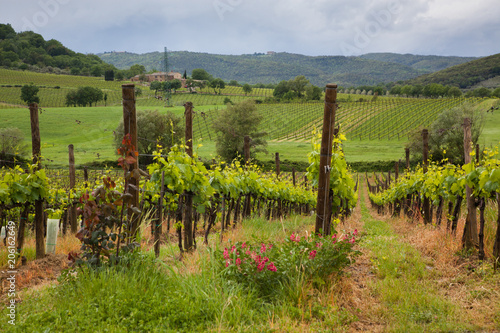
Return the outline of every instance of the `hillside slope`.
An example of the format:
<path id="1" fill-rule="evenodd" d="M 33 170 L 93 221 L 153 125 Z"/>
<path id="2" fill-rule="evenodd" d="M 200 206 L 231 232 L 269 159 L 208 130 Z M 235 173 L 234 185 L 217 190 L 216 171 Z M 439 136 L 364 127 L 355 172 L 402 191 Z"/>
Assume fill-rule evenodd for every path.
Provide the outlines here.
<path id="1" fill-rule="evenodd" d="M 372 85 L 383 82 L 389 82 L 412 79 L 425 72 L 430 72 L 423 67 L 440 68 L 446 65 L 446 61 L 439 57 L 435 59 L 427 58 L 420 60 L 432 63 L 439 60 L 441 65 L 420 65 L 413 63 L 416 67 L 396 61 L 382 61 L 365 57 L 321 56 L 316 57 L 286 53 L 242 55 L 221 55 L 181 51 L 169 52 L 169 64 L 171 69 L 181 72 L 185 70 L 189 73 L 196 68 L 204 68 L 215 77 L 219 77 L 225 80 L 235 80 L 248 83 L 276 83 L 282 80 L 288 80 L 298 75 L 304 75 L 315 85 L 322 86 L 329 82 L 333 82 L 346 87 L 364 85 Z M 109 53 L 97 54 L 101 59 L 119 68 L 127 68 L 134 64 L 140 64 L 145 66 L 147 70 L 163 68 L 163 52 L 156 52 L 141 54 L 137 54 L 125 52 L 113 52 Z"/>
<path id="2" fill-rule="evenodd" d="M 478 59 L 479 58 L 473 57 L 441 56 L 429 55 L 398 54 L 394 53 L 368 53 L 360 56 L 361 58 L 386 62 L 397 63 L 411 67 L 416 70 L 420 71 L 424 74 L 435 72 L 456 65 Z"/>
<path id="3" fill-rule="evenodd" d="M 465 89 L 487 80 L 500 76 L 500 53 L 458 65 L 453 66 L 437 72 L 421 76 L 407 81 L 408 84 L 420 84 L 424 85 L 432 83 L 438 83 L 444 85 L 456 86 Z"/>

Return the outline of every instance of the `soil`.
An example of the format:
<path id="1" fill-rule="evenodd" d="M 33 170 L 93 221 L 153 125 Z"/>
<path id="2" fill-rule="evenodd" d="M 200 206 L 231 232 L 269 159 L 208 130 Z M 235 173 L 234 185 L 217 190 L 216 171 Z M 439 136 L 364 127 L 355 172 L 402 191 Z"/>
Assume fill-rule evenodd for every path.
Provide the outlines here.
<path id="1" fill-rule="evenodd" d="M 43 258 L 28 262 L 25 266 L 19 266 L 16 270 L 16 293 L 18 293 L 24 289 L 30 288 L 53 281 L 59 276 L 62 270 L 68 268 L 68 262 L 67 255 L 61 254 L 48 254 Z M 6 279 L 8 276 L 5 267 L 1 272 L 0 304 L 4 302 L 7 298 L 8 288 Z"/>

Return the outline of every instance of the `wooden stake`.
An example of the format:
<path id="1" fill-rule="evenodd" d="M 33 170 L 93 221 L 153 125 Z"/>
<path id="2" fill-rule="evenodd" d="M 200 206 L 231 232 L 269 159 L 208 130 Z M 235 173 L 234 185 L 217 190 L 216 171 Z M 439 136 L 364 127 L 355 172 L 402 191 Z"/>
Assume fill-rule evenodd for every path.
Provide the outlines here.
<path id="1" fill-rule="evenodd" d="M 494 244 L 493 249 L 493 256 L 495 264 L 495 271 L 500 261 L 500 193 L 496 192 L 495 195 L 496 202 L 497 206 L 497 219 L 496 223 L 497 225 Z"/>
<path id="2" fill-rule="evenodd" d="M 70 186 L 70 190 L 74 189 L 76 183 L 74 151 L 74 147 L 72 143 L 68 146 L 69 154 L 69 174 Z M 76 206 L 72 203 L 71 203 L 68 209 L 70 226 L 71 228 L 71 232 L 75 234 L 78 230 L 78 227 L 76 211 Z"/>
<path id="3" fill-rule="evenodd" d="M 429 161 L 428 162 L 429 146 L 429 134 L 427 129 L 423 129 L 422 131 L 423 143 L 423 174 L 427 173 L 428 169 L 428 165 Z M 432 222 L 431 218 L 430 199 L 426 196 L 424 196 L 423 203 L 424 219 L 424 223 L 427 224 Z"/>
<path id="4" fill-rule="evenodd" d="M 38 108 L 37 103 L 33 103 L 29 105 L 31 125 L 32 145 L 33 165 L 34 163 L 39 171 L 41 168 L 41 143 L 39 127 Z M 43 200 L 35 200 L 35 219 L 36 249 L 36 258 L 39 259 L 45 257 L 44 227 L 43 218 Z"/>
<path id="5" fill-rule="evenodd" d="M 184 104 L 185 110 L 185 122 L 186 120 L 185 127 L 185 134 L 186 152 L 189 156 L 193 157 L 193 103 L 191 102 L 187 102 Z"/>
<path id="6" fill-rule="evenodd" d="M 472 249 L 478 245 L 478 241 L 477 218 L 476 213 L 475 198 L 472 189 L 466 185 L 466 192 L 467 214 L 462 240 L 462 244 L 465 249 Z M 470 118 L 464 118 L 464 150 L 465 164 L 468 164 L 472 162 L 471 156 L 470 154 L 472 150 L 471 129 L 471 123 Z"/>
<path id="7" fill-rule="evenodd" d="M 164 186 L 164 171 L 162 171 L 161 186 L 160 193 L 160 197 L 158 202 L 157 213 L 157 217 L 155 226 L 154 231 L 154 247 L 155 255 L 158 259 L 160 252 L 160 240 L 161 226 L 163 222 L 163 208 Z M 154 219 L 151 223 L 155 223 Z"/>
<path id="8" fill-rule="evenodd" d="M 132 143 L 137 150 L 137 129 L 136 112 L 135 89 L 135 84 L 123 84 L 122 88 L 124 131 L 124 135 L 129 134 Z M 132 176 L 129 181 L 129 186 L 127 190 L 132 196 L 131 202 L 132 206 L 137 207 L 139 206 L 139 180 Z M 139 216 L 131 212 L 127 212 L 127 218 L 129 225 L 129 229 L 133 238 L 136 234 L 138 229 Z M 129 166 L 129 171 L 133 171 L 134 169 L 138 169 L 138 159 L 135 163 Z"/>
<path id="9" fill-rule="evenodd" d="M 410 150 L 409 148 L 405 148 L 406 162 L 406 170 L 409 170 L 410 168 Z"/>
<path id="10" fill-rule="evenodd" d="M 316 213 L 315 233 L 323 233 L 326 229 L 326 224 L 329 210 L 327 206 L 328 204 L 330 185 L 330 166 L 332 154 L 333 132 L 335 125 L 336 102 L 337 92 L 337 85 L 333 84 L 326 85 L 322 140 L 320 154 L 319 178 Z"/>
<path id="11" fill-rule="evenodd" d="M 244 138 L 244 147 L 245 163 L 248 164 L 250 160 L 250 144 L 251 140 L 250 136 L 246 135 Z"/>
<path id="12" fill-rule="evenodd" d="M 246 166 L 248 166 L 250 162 L 250 144 L 251 140 L 250 136 L 246 135 L 245 137 L 244 135 L 244 148 L 245 162 Z M 251 214 L 251 196 L 248 192 L 245 196 L 244 206 L 242 214 L 244 218 L 250 216 Z"/>
<path id="13" fill-rule="evenodd" d="M 193 228 L 193 197 L 192 193 L 186 191 L 184 197 L 184 219 L 183 223 L 184 227 L 184 251 L 191 251 L 194 249 Z M 185 134 L 186 152 L 189 156 L 193 157 L 193 106 L 192 102 L 187 102 L 184 104 L 185 110 Z"/>
<path id="14" fill-rule="evenodd" d="M 280 153 L 276 152 L 275 157 L 276 173 L 276 174 L 279 179 L 280 173 L 280 159 L 279 154 Z"/>
<path id="15" fill-rule="evenodd" d="M 86 165 L 83 170 L 84 174 L 84 177 L 85 187 L 89 186 L 88 185 L 88 169 Z"/>

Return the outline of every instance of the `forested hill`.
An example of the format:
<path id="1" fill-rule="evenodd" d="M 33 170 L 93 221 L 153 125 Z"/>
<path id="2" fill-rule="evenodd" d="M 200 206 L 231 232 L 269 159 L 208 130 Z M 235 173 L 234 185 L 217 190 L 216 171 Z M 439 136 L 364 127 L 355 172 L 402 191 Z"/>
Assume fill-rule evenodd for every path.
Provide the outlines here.
<path id="1" fill-rule="evenodd" d="M 447 56 L 423 55 L 404 54 L 388 53 L 368 53 L 360 56 L 361 58 L 402 64 L 405 65 L 410 66 L 414 69 L 427 73 L 436 72 L 449 67 L 478 59 L 477 57 L 469 57 Z"/>
<path id="2" fill-rule="evenodd" d="M 75 52 L 67 48 L 60 42 L 53 39 L 49 40 L 45 40 L 42 35 L 29 31 L 16 33 L 10 24 L 4 24 L 0 23 L 0 66 L 9 69 L 16 69 L 47 72 L 51 73 L 64 74 L 101 76 L 107 70 L 116 70 L 113 66 L 104 62 L 98 57 L 92 54 L 84 54 Z"/>
<path id="3" fill-rule="evenodd" d="M 168 52 L 170 69 L 183 73 L 185 69 L 189 75 L 194 68 L 203 68 L 215 77 L 219 77 L 225 80 L 236 80 L 242 83 L 277 83 L 283 80 L 288 80 L 298 75 L 304 75 L 315 85 L 322 86 L 329 82 L 333 82 L 346 87 L 391 82 L 410 79 L 431 71 L 396 61 L 382 61 L 365 57 L 323 56 L 309 56 L 286 53 L 239 55 L 221 55 L 180 51 Z M 104 61 L 123 69 L 135 64 L 144 65 L 147 70 L 156 69 L 160 71 L 163 67 L 164 52 L 157 52 L 142 54 L 137 54 L 125 52 L 112 52 L 110 53 L 98 54 Z M 429 63 L 436 61 L 442 65 L 426 65 L 430 68 L 440 68 L 448 63 L 442 59 L 447 57 L 428 58 Z M 400 55 L 402 59 L 416 56 L 408 55 Z M 423 57 L 422 62 L 427 58 Z"/>
<path id="4" fill-rule="evenodd" d="M 423 75 L 417 78 L 408 81 L 407 83 L 412 85 L 419 84 L 425 85 L 431 83 L 438 83 L 444 85 L 456 86 L 462 88 L 468 88 L 482 82 L 493 78 L 500 77 L 500 53 L 498 54 L 482 58 L 448 68 L 434 73 Z"/>

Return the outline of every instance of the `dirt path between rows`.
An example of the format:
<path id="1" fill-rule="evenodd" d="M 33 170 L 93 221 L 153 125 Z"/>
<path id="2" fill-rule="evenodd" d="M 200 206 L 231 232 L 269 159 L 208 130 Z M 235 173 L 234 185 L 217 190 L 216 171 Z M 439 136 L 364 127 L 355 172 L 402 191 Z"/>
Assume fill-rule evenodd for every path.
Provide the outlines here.
<path id="1" fill-rule="evenodd" d="M 460 235 L 452 236 L 445 230 L 431 226 L 424 226 L 422 221 L 410 221 L 403 217 L 393 218 L 387 215 L 378 215 L 375 209 L 369 208 L 370 214 L 374 219 L 386 222 L 390 225 L 401 241 L 409 244 L 419 251 L 425 262 L 429 262 L 428 270 L 433 270 L 432 278 L 438 292 L 441 297 L 460 307 L 461 321 L 465 323 L 471 323 L 481 328 L 480 332 L 500 332 L 500 273 L 493 273 L 489 264 L 488 269 L 478 263 L 477 256 L 464 257 L 457 254 L 461 250 Z M 339 287 L 343 294 L 341 305 L 355 315 L 358 320 L 351 323 L 349 332 L 384 332 L 389 325 L 388 318 L 384 318 L 382 314 L 385 306 L 381 300 L 381 295 L 377 295 L 371 287 L 379 278 L 372 262 L 370 252 L 364 248 L 359 248 L 363 253 L 348 270 L 348 277 L 342 281 Z M 361 204 L 358 204 L 353 214 L 346 223 L 351 226 L 363 232 L 363 223 L 361 213 Z M 368 196 L 365 189 L 360 189 L 360 200 L 364 200 L 365 207 L 370 207 Z M 464 221 L 461 219 L 458 230 L 462 230 Z"/>

